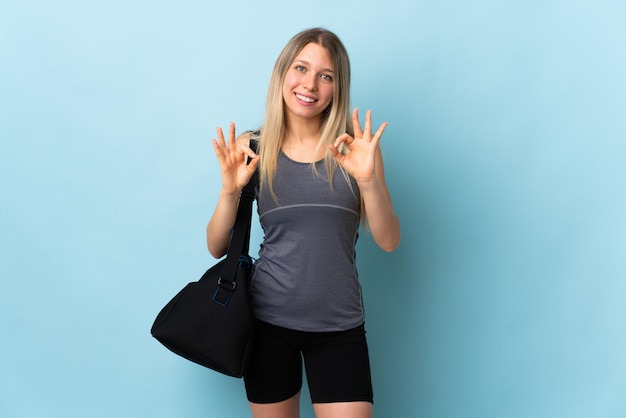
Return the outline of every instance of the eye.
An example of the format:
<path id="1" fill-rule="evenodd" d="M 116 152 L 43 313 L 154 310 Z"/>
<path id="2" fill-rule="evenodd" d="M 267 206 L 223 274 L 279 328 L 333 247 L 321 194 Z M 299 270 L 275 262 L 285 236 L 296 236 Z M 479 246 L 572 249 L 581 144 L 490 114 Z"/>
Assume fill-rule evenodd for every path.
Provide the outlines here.
<path id="1" fill-rule="evenodd" d="M 294 67 L 296 71 L 302 72 L 306 71 L 305 67 L 301 65 L 297 65 Z"/>
<path id="2" fill-rule="evenodd" d="M 333 80 L 332 76 L 331 76 L 327 74 L 322 74 L 321 77 L 323 80 L 328 81 L 333 81 Z"/>

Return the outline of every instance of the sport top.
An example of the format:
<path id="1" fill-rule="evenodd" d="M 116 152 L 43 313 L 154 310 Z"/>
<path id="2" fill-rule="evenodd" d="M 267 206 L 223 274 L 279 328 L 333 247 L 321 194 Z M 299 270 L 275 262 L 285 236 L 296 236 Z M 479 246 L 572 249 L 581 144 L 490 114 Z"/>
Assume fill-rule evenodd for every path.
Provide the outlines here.
<path id="1" fill-rule="evenodd" d="M 250 298 L 253 312 L 258 319 L 279 326 L 296 330 L 316 332 L 349 330 L 364 323 L 364 315 L 361 291 L 355 260 L 355 245 L 357 240 L 360 217 L 360 195 L 355 181 L 351 178 L 352 190 L 340 171 L 335 172 L 332 190 L 322 161 L 315 163 L 318 173 L 314 173 L 311 164 L 292 161 L 282 151 L 278 158 L 274 189 L 278 199 L 278 204 L 268 190 L 261 190 L 257 198 L 257 206 L 264 237 L 255 266 L 250 287 Z"/>

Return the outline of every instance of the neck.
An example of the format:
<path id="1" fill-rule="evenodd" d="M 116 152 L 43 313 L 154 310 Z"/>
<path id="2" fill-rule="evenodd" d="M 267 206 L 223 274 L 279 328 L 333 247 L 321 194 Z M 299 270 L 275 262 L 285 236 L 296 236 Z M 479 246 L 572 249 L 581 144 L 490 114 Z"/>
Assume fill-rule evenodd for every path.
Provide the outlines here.
<path id="1" fill-rule="evenodd" d="M 289 120 L 287 134 L 282 143 L 282 150 L 287 156 L 296 161 L 303 162 L 314 162 L 323 158 L 325 154 L 326 149 L 317 150 L 320 139 L 320 123 L 316 121 Z"/>
<path id="2" fill-rule="evenodd" d="M 321 133 L 321 118 L 309 119 L 299 118 L 292 115 L 288 115 L 287 120 L 287 137 L 300 141 L 307 141 L 311 140 L 318 141 Z"/>

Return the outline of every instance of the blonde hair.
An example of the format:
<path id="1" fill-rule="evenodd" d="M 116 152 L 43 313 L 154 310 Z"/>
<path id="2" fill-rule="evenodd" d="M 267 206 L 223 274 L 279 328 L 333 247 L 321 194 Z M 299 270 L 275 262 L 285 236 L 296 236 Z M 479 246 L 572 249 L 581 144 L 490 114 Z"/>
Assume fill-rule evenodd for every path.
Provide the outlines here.
<path id="1" fill-rule="evenodd" d="M 260 132 L 259 142 L 259 151 L 262 162 L 259 167 L 261 189 L 267 187 L 274 198 L 277 199 L 273 189 L 273 182 L 276 172 L 277 161 L 283 141 L 287 133 L 287 124 L 282 89 L 286 73 L 296 57 L 306 45 L 313 43 L 324 47 L 328 52 L 333 64 L 334 70 L 333 97 L 331 102 L 322 114 L 321 133 L 316 152 L 325 149 L 324 164 L 330 180 L 333 176 L 338 167 L 350 185 L 349 176 L 337 163 L 328 150 L 329 145 L 333 143 L 337 137 L 345 133 L 353 134 L 353 128 L 350 113 L 350 65 L 347 52 L 341 41 L 334 33 L 322 28 L 312 28 L 301 32 L 292 37 L 277 58 L 270 80 L 266 104 L 266 113 L 264 123 Z M 347 152 L 347 147 L 342 147 L 341 152 Z"/>

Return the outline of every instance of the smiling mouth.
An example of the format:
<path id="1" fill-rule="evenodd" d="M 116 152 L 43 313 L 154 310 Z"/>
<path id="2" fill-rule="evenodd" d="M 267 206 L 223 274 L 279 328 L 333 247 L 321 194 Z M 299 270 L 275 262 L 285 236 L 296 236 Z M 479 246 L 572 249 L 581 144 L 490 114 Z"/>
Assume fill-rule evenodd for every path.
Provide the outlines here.
<path id="1" fill-rule="evenodd" d="M 314 103 L 318 101 L 317 99 L 306 96 L 299 94 L 296 93 L 295 95 L 298 100 L 308 103 Z"/>

